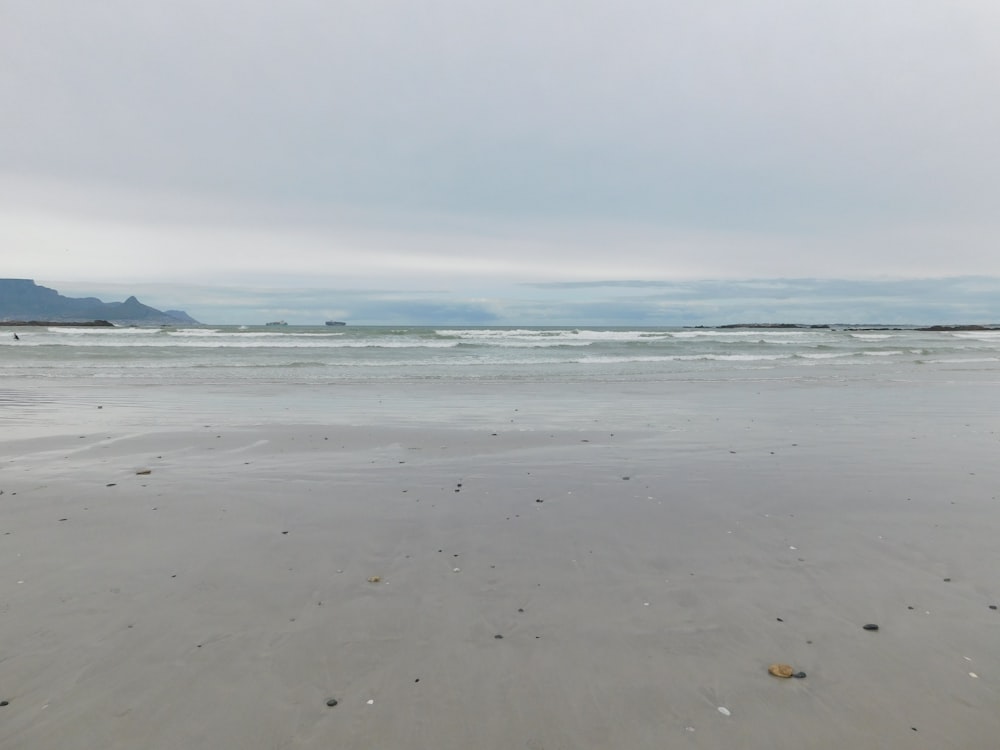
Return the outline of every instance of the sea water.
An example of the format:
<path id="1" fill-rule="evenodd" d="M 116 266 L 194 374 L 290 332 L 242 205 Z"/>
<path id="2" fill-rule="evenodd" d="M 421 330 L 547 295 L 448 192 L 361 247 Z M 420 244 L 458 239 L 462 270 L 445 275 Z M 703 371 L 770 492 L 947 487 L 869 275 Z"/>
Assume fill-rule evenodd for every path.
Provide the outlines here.
<path id="1" fill-rule="evenodd" d="M 636 424 L 657 414 L 694 410 L 708 399 L 740 399 L 763 388 L 785 397 L 805 389 L 804 404 L 833 389 L 852 387 L 877 401 L 890 388 L 913 384 L 976 384 L 991 387 L 1000 382 L 1000 331 L 920 331 L 913 329 L 787 328 L 658 328 L 394 326 L 298 327 L 201 326 L 185 328 L 86 328 L 55 326 L 0 328 L 0 427 L 8 438 L 76 429 L 93 422 L 93 409 L 115 410 L 126 426 L 189 426 L 194 422 L 340 421 L 361 424 L 376 417 L 459 423 L 498 422 L 520 403 L 542 425 L 570 417 L 577 420 L 608 409 Z"/>

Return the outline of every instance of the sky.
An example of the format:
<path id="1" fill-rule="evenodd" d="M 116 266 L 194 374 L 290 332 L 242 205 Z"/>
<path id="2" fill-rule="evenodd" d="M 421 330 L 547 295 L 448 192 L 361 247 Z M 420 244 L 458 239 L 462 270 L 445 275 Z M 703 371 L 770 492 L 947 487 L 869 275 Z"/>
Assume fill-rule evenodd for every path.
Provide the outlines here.
<path id="1" fill-rule="evenodd" d="M 208 323 L 292 322 L 529 324 L 682 325 L 741 321 L 844 322 L 1000 322 L 1000 4 L 993 0 L 603 0 L 282 0 L 174 0 L 149 4 L 130 0 L 0 0 L 0 277 L 31 278 L 64 294 L 119 300 L 133 294 L 156 308 L 180 308 Z"/>

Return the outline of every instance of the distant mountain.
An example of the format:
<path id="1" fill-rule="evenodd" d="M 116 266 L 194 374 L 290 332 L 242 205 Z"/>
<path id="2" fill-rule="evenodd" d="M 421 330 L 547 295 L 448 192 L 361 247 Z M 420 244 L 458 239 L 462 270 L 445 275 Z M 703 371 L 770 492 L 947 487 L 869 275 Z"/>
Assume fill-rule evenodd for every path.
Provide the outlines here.
<path id="1" fill-rule="evenodd" d="M 34 320 L 54 322 L 70 322 L 100 320 L 107 320 L 119 325 L 188 325 L 199 323 L 181 310 L 161 311 L 141 303 L 133 295 L 123 302 L 104 302 L 96 298 L 73 298 L 61 296 L 56 290 L 34 284 L 34 280 L 22 279 L 0 279 L 0 321 L 23 321 Z"/>

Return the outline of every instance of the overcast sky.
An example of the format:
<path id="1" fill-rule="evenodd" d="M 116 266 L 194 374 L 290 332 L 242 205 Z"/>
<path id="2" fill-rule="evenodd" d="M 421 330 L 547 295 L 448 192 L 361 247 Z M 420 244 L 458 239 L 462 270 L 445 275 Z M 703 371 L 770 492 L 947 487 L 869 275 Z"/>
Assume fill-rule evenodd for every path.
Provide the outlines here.
<path id="1" fill-rule="evenodd" d="M 295 323 L 342 316 L 354 322 L 553 322 L 666 324 L 789 315 L 840 321 L 883 318 L 960 319 L 972 314 L 999 321 L 1000 201 L 1000 4 L 993 0 L 531 0 L 282 0 L 44 0 L 0 0 L 0 277 L 30 277 L 65 294 L 120 299 L 132 293 L 156 307 L 181 307 L 207 322 L 247 322 L 277 315 Z M 790 278 L 771 287 L 746 281 Z"/>

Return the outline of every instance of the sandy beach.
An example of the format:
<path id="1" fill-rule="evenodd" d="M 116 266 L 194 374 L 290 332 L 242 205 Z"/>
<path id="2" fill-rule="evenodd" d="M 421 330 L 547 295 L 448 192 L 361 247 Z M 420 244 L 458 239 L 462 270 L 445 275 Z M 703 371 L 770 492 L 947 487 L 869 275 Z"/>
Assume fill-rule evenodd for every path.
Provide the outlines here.
<path id="1" fill-rule="evenodd" d="M 691 747 L 705 749 L 996 748 L 1000 730 L 998 433 L 989 383 L 787 387 L 776 383 L 684 383 L 668 395 L 655 384 L 560 387 L 508 386 L 492 399 L 426 384 L 415 395 L 425 412 L 400 405 L 414 393 L 356 387 L 339 393 L 352 409 L 299 420 L 304 410 L 207 421 L 164 408 L 163 419 L 137 419 L 135 409 L 106 402 L 112 391 L 89 392 L 63 420 L 71 429 L 0 437 L 0 701 L 0 748 L 303 748 L 566 749 Z M 766 668 L 779 661 L 807 674 L 802 680 L 771 677 Z"/>

